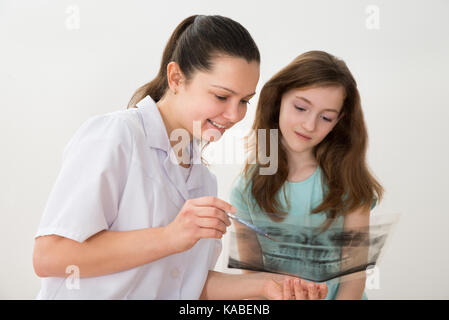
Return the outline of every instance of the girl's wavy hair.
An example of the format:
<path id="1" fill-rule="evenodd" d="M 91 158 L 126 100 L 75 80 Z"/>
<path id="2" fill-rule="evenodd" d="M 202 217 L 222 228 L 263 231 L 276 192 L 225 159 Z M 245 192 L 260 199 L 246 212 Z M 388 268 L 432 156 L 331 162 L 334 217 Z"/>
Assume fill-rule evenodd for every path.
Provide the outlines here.
<path id="1" fill-rule="evenodd" d="M 271 213 L 269 217 L 274 221 L 282 221 L 287 214 L 281 206 L 277 197 L 278 193 L 285 183 L 289 172 L 286 151 L 280 141 L 279 119 L 281 100 L 283 94 L 292 89 L 301 89 L 317 87 L 342 86 L 346 94 L 341 111 L 343 116 L 328 135 L 314 148 L 313 153 L 318 164 L 322 170 L 323 199 L 322 203 L 312 210 L 311 214 L 326 212 L 327 218 L 321 227 L 321 231 L 326 230 L 338 216 L 342 216 L 360 207 L 369 208 L 374 199 L 382 200 L 383 188 L 370 172 L 366 163 L 366 155 L 368 140 L 368 136 L 356 82 L 345 63 L 341 60 L 323 51 L 311 51 L 300 55 L 276 74 L 263 86 L 259 98 L 254 122 L 252 128 L 253 133 L 261 129 L 278 129 L 278 170 L 276 174 L 270 175 L 259 175 L 259 169 L 268 165 L 263 165 L 259 162 L 256 150 L 260 148 L 258 140 L 248 145 L 250 155 L 245 165 L 244 170 L 248 187 L 252 181 L 251 193 L 257 204 L 264 212 Z M 265 148 L 270 151 L 270 137 L 266 134 Z M 252 140 L 249 135 L 246 139 Z"/>

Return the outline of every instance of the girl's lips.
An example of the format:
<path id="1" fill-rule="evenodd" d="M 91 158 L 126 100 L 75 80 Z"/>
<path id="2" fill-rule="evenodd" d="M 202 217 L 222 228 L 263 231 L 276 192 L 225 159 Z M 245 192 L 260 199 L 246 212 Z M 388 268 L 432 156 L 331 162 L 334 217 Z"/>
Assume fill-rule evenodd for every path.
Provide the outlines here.
<path id="1" fill-rule="evenodd" d="M 307 140 L 305 141 L 312 139 L 310 137 L 303 135 L 297 132 L 295 132 L 298 136 L 304 140 Z"/>

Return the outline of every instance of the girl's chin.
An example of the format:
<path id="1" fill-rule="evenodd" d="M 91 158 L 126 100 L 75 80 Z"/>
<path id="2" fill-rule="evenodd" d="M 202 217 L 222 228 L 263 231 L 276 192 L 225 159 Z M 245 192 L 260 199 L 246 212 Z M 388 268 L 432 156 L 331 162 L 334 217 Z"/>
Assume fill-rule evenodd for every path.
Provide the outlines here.
<path id="1" fill-rule="evenodd" d="M 293 143 L 292 143 L 287 142 L 286 144 L 284 140 L 284 145 L 287 145 L 287 149 L 289 152 L 298 153 L 310 152 L 313 148 L 314 147 L 308 146 L 304 146 L 304 145 L 299 143 L 296 141 Z"/>

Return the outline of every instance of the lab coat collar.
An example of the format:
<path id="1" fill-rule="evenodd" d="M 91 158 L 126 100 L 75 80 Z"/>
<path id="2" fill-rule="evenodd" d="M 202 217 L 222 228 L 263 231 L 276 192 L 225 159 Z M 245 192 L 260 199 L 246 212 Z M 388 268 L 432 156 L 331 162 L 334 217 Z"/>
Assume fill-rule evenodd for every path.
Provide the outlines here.
<path id="1" fill-rule="evenodd" d="M 164 123 L 161 115 L 156 104 L 152 98 L 148 95 L 136 104 L 136 106 L 140 112 L 143 120 L 145 133 L 147 138 L 147 142 L 150 147 L 160 149 L 168 152 L 170 144 Z M 151 138 L 147 137 L 151 136 Z"/>
<path id="2" fill-rule="evenodd" d="M 208 169 L 201 163 L 201 152 L 199 148 L 200 141 L 195 137 L 192 144 L 193 154 L 193 162 L 190 174 L 186 183 L 180 167 L 174 160 L 174 153 L 172 149 L 162 117 L 156 104 L 151 97 L 148 95 L 136 104 L 142 116 L 146 138 L 149 147 L 159 149 L 166 152 L 166 157 L 163 164 L 166 174 L 174 186 L 182 196 L 185 201 L 189 199 L 189 191 L 203 186 L 208 176 Z"/>

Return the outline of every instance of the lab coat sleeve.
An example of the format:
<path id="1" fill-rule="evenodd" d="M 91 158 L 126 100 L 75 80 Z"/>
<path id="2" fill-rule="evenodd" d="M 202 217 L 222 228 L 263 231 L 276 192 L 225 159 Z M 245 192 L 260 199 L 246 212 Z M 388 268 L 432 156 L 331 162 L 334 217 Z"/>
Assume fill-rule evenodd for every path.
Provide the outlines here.
<path id="1" fill-rule="evenodd" d="M 111 113 L 92 117 L 81 126 L 64 149 L 61 169 L 48 199 L 36 237 L 45 235 L 54 234 L 82 242 L 98 232 L 109 228 L 117 216 L 121 195 L 126 182 L 128 170 L 131 161 L 134 144 L 132 133 L 125 119 Z"/>
<path id="2" fill-rule="evenodd" d="M 208 270 L 214 270 L 219 257 L 222 251 L 222 240 L 220 239 L 208 239 L 213 242 L 213 248 L 210 253 L 209 258 L 209 265 Z"/>
<path id="3" fill-rule="evenodd" d="M 219 257 L 222 251 L 222 240 L 220 239 L 208 239 L 208 240 L 213 242 L 213 249 L 211 250 L 208 269 L 210 270 L 214 270 Z M 209 171 L 208 171 L 210 179 L 210 182 L 208 183 L 208 187 L 206 191 L 209 196 L 212 196 L 217 197 L 218 191 L 217 179 L 215 175 Z"/>

